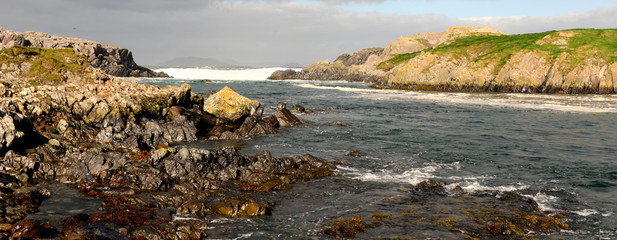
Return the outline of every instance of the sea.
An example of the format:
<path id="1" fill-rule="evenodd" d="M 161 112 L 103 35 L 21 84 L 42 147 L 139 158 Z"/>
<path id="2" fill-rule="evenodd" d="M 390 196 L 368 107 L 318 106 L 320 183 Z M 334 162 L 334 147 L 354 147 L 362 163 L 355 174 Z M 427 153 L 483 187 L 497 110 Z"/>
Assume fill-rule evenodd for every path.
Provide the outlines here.
<path id="1" fill-rule="evenodd" d="M 617 95 L 570 95 L 548 94 L 434 92 L 371 89 L 368 83 L 338 81 L 266 80 L 272 72 L 283 68 L 157 68 L 174 77 L 169 79 L 139 78 L 138 82 L 161 86 L 190 84 L 194 93 L 207 94 L 227 86 L 243 96 L 258 100 L 265 109 L 264 115 L 274 114 L 278 102 L 286 103 L 289 109 L 296 104 L 315 111 L 311 114 L 299 114 L 300 118 L 310 121 L 308 125 L 282 129 L 279 134 L 253 137 L 245 141 L 199 141 L 183 143 L 178 146 L 213 148 L 235 145 L 243 154 L 254 154 L 267 150 L 277 157 L 311 154 L 332 161 L 346 162 L 337 168 L 336 176 L 297 184 L 290 190 L 267 193 L 260 197 L 277 202 L 272 215 L 258 218 L 222 219 L 211 215 L 201 220 L 208 222 L 208 237 L 223 239 L 323 239 L 319 232 L 327 222 L 359 216 L 367 219 L 375 213 L 401 213 L 407 206 L 403 203 L 392 204 L 392 199 L 405 194 L 414 185 L 427 180 L 444 181 L 449 192 L 458 186 L 470 194 L 491 191 L 511 191 L 535 200 L 541 209 L 551 216 L 562 215 L 569 228 L 558 232 L 529 234 L 540 239 L 617 239 Z M 357 237 L 364 238 L 419 236 L 436 239 L 458 236 L 429 229 L 409 227 L 372 233 L 369 229 Z M 351 150 L 363 153 L 360 157 L 346 156 Z M 330 125 L 332 121 L 343 121 L 350 126 Z M 432 231 L 429 235 L 421 235 L 421 231 Z"/>

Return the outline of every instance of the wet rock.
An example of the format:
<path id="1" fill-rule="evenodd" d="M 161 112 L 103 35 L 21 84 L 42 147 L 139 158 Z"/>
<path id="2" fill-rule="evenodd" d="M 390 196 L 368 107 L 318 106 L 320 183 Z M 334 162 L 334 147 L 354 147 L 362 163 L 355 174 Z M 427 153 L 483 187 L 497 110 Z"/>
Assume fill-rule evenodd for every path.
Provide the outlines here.
<path id="1" fill-rule="evenodd" d="M 348 165 L 348 162 L 344 159 L 339 159 L 335 161 L 337 162 L 336 163 L 339 165 Z"/>
<path id="2" fill-rule="evenodd" d="M 265 123 L 266 123 L 272 128 L 276 128 L 280 127 L 279 123 L 276 117 L 277 116 L 272 115 L 263 119 Z"/>
<path id="3" fill-rule="evenodd" d="M 357 157 L 361 157 L 365 155 L 363 154 L 359 151 L 355 150 L 353 151 L 352 151 L 346 154 L 346 156 Z"/>
<path id="4" fill-rule="evenodd" d="M 183 204 L 179 207 L 178 208 L 176 214 L 187 215 L 193 215 L 202 218 L 206 215 L 208 209 L 205 203 L 201 201 L 194 200 Z"/>
<path id="5" fill-rule="evenodd" d="M 28 219 L 19 222 L 15 224 L 11 232 L 11 237 L 13 238 L 34 239 L 39 237 L 39 233 L 42 229 L 41 230 L 40 222 L 34 220 Z"/>
<path id="6" fill-rule="evenodd" d="M 36 220 L 26 219 L 19 222 L 14 225 L 11 231 L 11 238 L 16 239 L 28 239 L 51 238 L 58 236 L 58 232 L 51 222 L 43 222 Z"/>
<path id="7" fill-rule="evenodd" d="M 294 106 L 291 111 L 292 113 L 301 114 L 307 114 L 314 113 L 314 110 L 306 109 L 303 106 L 299 105 L 294 105 Z"/>
<path id="8" fill-rule="evenodd" d="M 107 224 L 101 223 L 90 223 L 78 226 L 68 231 L 64 232 L 64 238 L 71 240 L 94 239 L 128 239 L 127 237 L 121 234 L 117 231 L 113 229 L 113 227 Z"/>
<path id="9" fill-rule="evenodd" d="M 259 201 L 251 198 L 245 197 L 239 197 L 235 198 L 224 198 L 221 202 L 215 203 L 210 206 L 211 211 L 224 217 L 250 217 L 267 215 L 271 215 L 274 204 L 273 202 L 265 201 Z"/>
<path id="10" fill-rule="evenodd" d="M 332 126 L 349 126 L 349 124 L 345 122 L 341 121 L 334 121 L 329 124 Z"/>
<path id="11" fill-rule="evenodd" d="M 61 231 L 61 232 L 65 234 L 70 231 L 76 228 L 76 227 L 88 224 L 89 218 L 90 217 L 86 214 L 81 213 L 76 215 L 71 216 L 64 220 L 63 227 Z"/>
<path id="12" fill-rule="evenodd" d="M 279 103 L 276 109 L 276 113 L 273 115 L 275 116 L 279 126 L 282 127 L 292 127 L 297 125 L 306 124 L 307 124 L 307 122 L 298 118 L 294 115 L 286 108 L 286 104 L 284 103 Z"/>
<path id="13" fill-rule="evenodd" d="M 437 182 L 434 180 L 428 180 L 418 183 L 416 186 L 416 188 L 426 191 L 430 191 L 438 193 L 445 193 L 445 183 L 443 182 Z"/>
<path id="14" fill-rule="evenodd" d="M 150 226 L 141 226 L 131 232 L 130 236 L 133 240 L 134 238 L 138 239 L 140 238 L 142 239 L 155 240 L 159 240 L 164 238 L 158 234 L 157 231 Z"/>
<path id="15" fill-rule="evenodd" d="M 262 119 L 263 112 L 263 108 L 261 108 L 258 104 L 254 104 L 251 107 L 250 116 L 247 117 L 242 124 L 234 133 L 241 136 L 252 136 L 259 135 L 274 134 L 278 132 L 269 124 Z"/>

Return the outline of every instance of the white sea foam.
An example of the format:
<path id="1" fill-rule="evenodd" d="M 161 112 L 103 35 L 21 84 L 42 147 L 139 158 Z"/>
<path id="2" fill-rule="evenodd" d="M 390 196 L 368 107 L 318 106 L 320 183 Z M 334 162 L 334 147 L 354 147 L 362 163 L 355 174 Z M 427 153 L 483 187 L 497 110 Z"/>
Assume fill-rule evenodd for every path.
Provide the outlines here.
<path id="1" fill-rule="evenodd" d="M 188 217 L 177 215 L 173 215 L 172 217 L 172 221 L 202 221 L 202 219 L 192 217 Z"/>
<path id="2" fill-rule="evenodd" d="M 517 183 L 516 185 L 496 186 L 488 186 L 484 185 L 480 182 L 471 180 L 472 181 L 465 181 L 448 184 L 446 187 L 448 189 L 452 189 L 456 187 L 456 186 L 460 186 L 461 188 L 467 192 L 490 191 L 516 191 L 525 189 L 529 187 L 528 185 L 525 185 L 521 183 Z"/>
<path id="3" fill-rule="evenodd" d="M 598 214 L 600 213 L 596 210 L 594 209 L 582 209 L 584 210 L 574 211 L 572 212 L 574 213 L 581 216 L 588 216 Z"/>
<path id="4" fill-rule="evenodd" d="M 303 83 L 295 85 L 299 87 L 328 90 L 335 90 L 345 92 L 356 92 L 360 94 L 351 97 L 368 98 L 378 100 L 399 100 L 408 101 L 415 100 L 435 102 L 452 104 L 477 105 L 526 109 L 545 110 L 550 110 L 566 112 L 595 113 L 613 113 L 617 112 L 617 95 L 560 95 L 538 94 L 506 93 L 463 93 L 439 92 L 388 90 L 334 86 L 321 86 L 309 83 Z"/>
<path id="5" fill-rule="evenodd" d="M 537 202 L 539 208 L 544 211 L 555 211 L 555 210 L 552 206 L 557 202 L 558 198 L 558 197 L 553 196 L 540 192 L 534 195 L 522 195 L 531 198 Z"/>
<path id="6" fill-rule="evenodd" d="M 487 186 L 482 184 L 480 180 L 491 178 L 486 176 L 471 176 L 449 177 L 436 176 L 434 173 L 441 169 L 460 169 L 459 161 L 454 163 L 446 164 L 432 164 L 416 168 L 412 168 L 402 172 L 396 172 L 389 169 L 369 170 L 343 166 L 338 166 L 338 170 L 345 175 L 357 180 L 369 182 L 385 182 L 406 183 L 414 185 L 432 179 L 448 179 L 456 181 L 445 186 L 447 190 L 452 190 L 458 186 L 462 188 L 467 192 L 490 191 L 516 191 L 526 189 L 530 186 L 520 183 L 514 185 L 500 186 Z"/>
<path id="7" fill-rule="evenodd" d="M 194 80 L 197 79 L 220 80 L 266 80 L 275 70 L 284 70 L 287 68 L 259 68 L 237 69 L 221 69 L 199 68 L 159 68 L 154 71 L 163 71 L 171 76 L 175 79 L 190 79 Z"/>

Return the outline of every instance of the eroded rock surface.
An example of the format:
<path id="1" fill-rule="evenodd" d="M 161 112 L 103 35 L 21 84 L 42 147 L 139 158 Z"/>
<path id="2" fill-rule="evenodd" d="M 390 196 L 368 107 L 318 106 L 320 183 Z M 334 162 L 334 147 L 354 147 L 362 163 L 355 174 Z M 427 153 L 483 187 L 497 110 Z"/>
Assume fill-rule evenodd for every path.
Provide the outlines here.
<path id="1" fill-rule="evenodd" d="M 127 77 L 131 76 L 138 77 L 170 77 L 166 74 L 161 72 L 155 72 L 147 68 L 137 65 L 134 61 L 131 51 L 127 49 L 115 46 L 99 44 L 100 43 L 84 39 L 64 37 L 60 36 L 52 36 L 45 33 L 30 31 L 22 33 L 0 28 L 0 50 L 11 48 L 15 46 L 33 47 L 53 49 L 67 48 L 73 49 L 75 53 L 86 56 L 89 63 L 94 67 L 102 69 L 106 73 L 114 76 Z"/>

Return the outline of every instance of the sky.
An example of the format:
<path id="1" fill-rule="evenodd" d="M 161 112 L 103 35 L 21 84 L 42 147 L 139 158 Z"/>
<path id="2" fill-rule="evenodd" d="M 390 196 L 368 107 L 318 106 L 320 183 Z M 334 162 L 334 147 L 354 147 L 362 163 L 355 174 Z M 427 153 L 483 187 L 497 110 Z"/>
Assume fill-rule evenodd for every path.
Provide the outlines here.
<path id="1" fill-rule="evenodd" d="M 16 31 L 38 31 L 55 35 L 84 38 L 130 49 L 139 65 L 154 66 L 178 57 L 197 57 L 223 59 L 232 59 L 246 66 L 280 66 L 291 63 L 305 66 L 312 62 L 335 58 L 342 53 L 351 53 L 369 47 L 384 47 L 389 43 L 401 37 L 424 32 L 440 32 L 454 26 L 466 26 L 473 27 L 488 26 L 510 34 L 516 34 L 577 28 L 617 28 L 617 0 L 521 0 L 515 1 L 495 0 L 260 0 L 39 0 L 2 0 L 0 11 L 0 27 Z"/>

